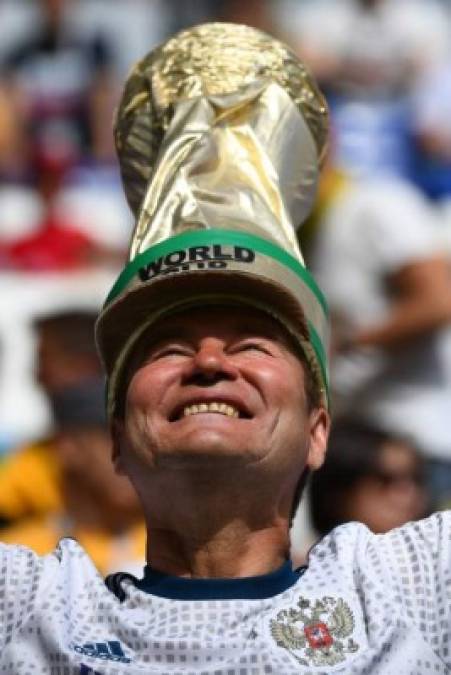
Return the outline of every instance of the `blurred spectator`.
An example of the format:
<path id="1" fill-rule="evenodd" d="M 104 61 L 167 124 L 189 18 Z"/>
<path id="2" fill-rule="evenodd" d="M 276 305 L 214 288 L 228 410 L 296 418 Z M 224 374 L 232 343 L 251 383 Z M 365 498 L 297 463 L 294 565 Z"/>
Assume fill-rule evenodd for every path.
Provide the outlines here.
<path id="1" fill-rule="evenodd" d="M 133 217 L 124 196 L 117 167 L 94 167 L 84 166 L 68 172 L 60 190 L 53 203 L 52 212 L 56 221 L 71 227 L 89 239 L 93 247 L 97 249 L 98 253 L 109 251 L 114 260 L 114 254 L 121 265 L 125 257 L 133 225 Z"/>
<path id="2" fill-rule="evenodd" d="M 274 28 L 271 21 L 271 15 L 268 9 L 268 2 L 259 0 L 247 0 L 247 2 L 242 2 L 239 0 L 223 0 L 218 6 L 218 14 L 216 20 L 249 25 L 274 34 Z"/>
<path id="3" fill-rule="evenodd" d="M 61 272 L 100 265 L 115 265 L 122 260 L 131 229 L 131 218 L 120 188 L 117 168 L 104 161 L 113 158 L 112 127 L 113 105 L 116 95 L 112 64 L 111 46 L 105 36 L 109 33 L 87 25 L 88 18 L 96 24 L 96 15 L 86 5 L 65 0 L 41 0 L 34 31 L 26 31 L 21 41 L 3 57 L 3 87 L 0 83 L 0 178 L 5 180 L 0 192 L 0 208 L 6 202 L 8 213 L 14 212 L 13 225 L 5 221 L 4 210 L 0 209 L 0 261 L 7 269 L 46 272 Z M 34 202 L 34 212 L 40 211 L 40 218 L 30 217 L 30 206 Z M 34 182 L 38 189 L 35 193 L 30 187 Z M 138 9 L 135 1 L 133 11 Z"/>
<path id="4" fill-rule="evenodd" d="M 409 94 L 413 84 L 422 72 L 433 64 L 443 63 L 448 56 L 451 31 L 449 14 L 437 0 L 316 0 L 312 2 L 297 2 L 293 0 L 284 0 L 273 3 L 276 25 L 316 75 L 327 95 L 334 119 L 336 152 L 335 163 L 357 175 L 364 176 L 387 172 L 405 176 L 409 174 L 411 158 L 411 144 L 409 121 Z"/>
<path id="5" fill-rule="evenodd" d="M 33 235 L 40 226 L 46 214 L 45 204 L 36 191 L 28 187 L 17 185 L 0 185 L 0 269 L 10 268 L 12 264 L 10 253 L 16 243 Z M 0 121 L 0 135 L 2 126 Z"/>
<path id="6" fill-rule="evenodd" d="M 412 98 L 412 128 L 415 151 L 415 161 L 413 167 L 413 179 L 431 198 L 438 199 L 451 200 L 451 56 L 446 63 L 427 70 L 419 80 L 414 88 Z"/>
<path id="7" fill-rule="evenodd" d="M 52 551 L 62 537 L 67 536 L 75 537 L 86 549 L 102 575 L 119 570 L 140 573 L 144 564 L 145 540 L 145 529 L 140 506 L 135 491 L 127 477 L 115 474 L 111 458 L 111 440 L 105 419 L 104 392 L 103 379 L 91 380 L 60 388 L 61 383 L 73 380 L 65 375 L 56 381 L 47 370 L 44 377 L 54 390 L 57 383 L 58 393 L 52 397 L 56 431 L 52 444 L 53 461 L 57 469 L 54 488 L 57 500 L 52 509 L 24 519 L 0 532 L 0 538 L 3 542 L 27 545 L 41 555 Z M 25 480 L 35 481 L 36 477 L 27 468 L 22 459 Z"/>
<path id="8" fill-rule="evenodd" d="M 112 56 L 114 60 L 114 67 L 120 82 L 124 80 L 133 63 L 142 58 L 145 53 L 164 40 L 172 31 L 176 19 L 179 14 L 181 21 L 177 23 L 182 27 L 190 23 L 190 9 L 195 11 L 191 23 L 195 23 L 205 1 L 210 2 L 215 0 L 149 0 L 79 0 L 72 0 L 70 18 L 75 30 L 84 36 L 91 37 L 101 34 L 112 48 Z"/>
<path id="9" fill-rule="evenodd" d="M 96 170 L 89 180 L 89 169 L 70 172 L 52 203 L 48 205 L 35 190 L 20 185 L 5 185 L 0 188 L 0 262 L 3 269 L 44 274 L 49 273 L 59 273 L 98 269 L 102 268 L 116 270 L 122 261 L 131 230 L 131 215 L 116 181 L 109 171 Z M 29 283 L 29 279 L 24 277 L 24 283 Z"/>
<path id="10" fill-rule="evenodd" d="M 228 5 L 227 0 L 184 0 L 183 4 L 177 0 L 166 0 L 166 5 L 169 9 L 168 16 L 168 24 L 167 28 L 168 36 L 189 26 L 204 22 L 211 21 L 220 20 L 222 10 L 225 4 Z"/>
<path id="11" fill-rule="evenodd" d="M 21 120 L 17 117 L 15 108 L 10 99 L 9 91 L 4 82 L 0 82 L 0 180 L 6 178 L 12 181 L 17 180 L 22 180 L 28 175 L 29 150 L 24 127 Z"/>
<path id="12" fill-rule="evenodd" d="M 58 401 L 67 388 L 79 385 L 87 386 L 91 382 L 96 383 L 101 374 L 101 370 L 94 342 L 94 324 L 97 317 L 97 312 L 84 310 L 76 311 L 62 311 L 37 319 L 35 323 L 37 342 L 36 377 L 48 400 L 53 413 L 58 410 Z M 16 451 L 0 465 L 0 519 L 9 522 L 31 515 L 45 513 L 60 508 L 60 497 L 57 485 L 58 465 L 55 449 L 55 436 L 51 433 L 49 437 L 33 443 Z"/>
<path id="13" fill-rule="evenodd" d="M 51 401 L 62 390 L 69 386 L 92 379 L 96 379 L 102 373 L 94 341 L 94 327 L 97 316 L 96 312 L 83 310 L 66 310 L 38 318 L 34 322 L 37 338 L 37 365 L 36 374 L 37 380 Z"/>
<path id="14" fill-rule="evenodd" d="M 451 443 L 448 420 L 451 403 L 451 366 L 449 360 L 451 333 L 451 285 L 448 260 L 442 250 L 436 230 L 435 213 L 417 190 L 401 181 L 375 180 L 363 183 L 348 180 L 330 181 L 326 173 L 325 178 L 333 188 L 323 212 L 323 218 L 317 233 L 313 261 L 314 273 L 328 300 L 332 315 L 333 347 L 331 377 L 336 409 L 341 412 L 355 415 L 395 435 L 410 438 L 428 458 L 431 467 L 434 493 L 438 502 L 451 492 Z"/>
<path id="15" fill-rule="evenodd" d="M 112 158 L 111 120 L 113 103 L 111 57 L 105 41 L 98 36 L 85 39 L 74 33 L 65 13 L 67 4 L 66 0 L 41 0 L 42 21 L 37 23 L 34 31 L 5 58 L 3 69 L 3 116 L 15 121 L 16 127 L 10 142 L 17 144 L 15 156 L 22 158 L 24 176 L 30 164 L 39 180 L 41 191 L 44 195 L 52 195 L 56 190 L 62 173 L 88 153 L 101 160 Z M 14 148 L 6 147 L 6 159 L 14 155 Z M 8 175 L 8 165 L 4 161 L 3 168 Z M 16 160 L 14 175 L 19 171 Z M 8 114 L 7 102 L 11 108 Z"/>
<path id="16" fill-rule="evenodd" d="M 312 475 L 309 493 L 309 505 L 313 525 L 318 535 L 323 536 L 337 526 L 350 521 L 364 522 L 374 533 L 384 533 L 407 522 L 427 516 L 428 499 L 424 462 L 414 447 L 407 441 L 371 427 L 351 420 L 337 420 L 332 427 L 326 460 L 322 468 Z"/>
<path id="17" fill-rule="evenodd" d="M 4 267 L 27 272 L 64 272 L 89 266 L 95 257 L 96 247 L 90 237 L 84 233 L 57 219 L 48 213 L 35 229 L 28 234 L 6 243 L 1 242 L 0 249 L 4 263 Z"/>
<path id="18" fill-rule="evenodd" d="M 343 93 L 378 96 L 390 95 L 406 88 L 417 73 L 433 63 L 442 62 L 449 53 L 449 40 L 450 34 L 449 15 L 436 0 L 315 0 L 311 2 L 299 2 L 295 0 L 278 0 L 274 4 L 274 14 L 279 30 L 316 74 L 322 85 L 330 93 Z"/>

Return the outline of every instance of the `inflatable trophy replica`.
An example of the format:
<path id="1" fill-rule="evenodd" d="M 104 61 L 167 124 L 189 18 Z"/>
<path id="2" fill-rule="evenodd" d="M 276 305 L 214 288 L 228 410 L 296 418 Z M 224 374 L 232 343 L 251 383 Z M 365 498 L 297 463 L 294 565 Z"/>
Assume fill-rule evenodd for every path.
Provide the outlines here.
<path id="1" fill-rule="evenodd" d="M 295 233 L 312 208 L 320 165 L 325 153 L 328 120 L 326 103 L 305 67 L 286 46 L 258 30 L 241 25 L 213 23 L 184 30 L 150 53 L 134 67 L 127 81 L 115 122 L 115 136 L 125 193 L 137 220 L 130 244 L 129 260 L 110 293 L 97 324 L 97 338 L 108 376 L 108 413 L 113 416 L 127 358 L 139 338 L 162 316 L 196 305 L 251 305 L 271 314 L 287 328 L 305 353 L 327 403 L 327 358 L 328 324 L 326 302 L 305 266 Z"/>

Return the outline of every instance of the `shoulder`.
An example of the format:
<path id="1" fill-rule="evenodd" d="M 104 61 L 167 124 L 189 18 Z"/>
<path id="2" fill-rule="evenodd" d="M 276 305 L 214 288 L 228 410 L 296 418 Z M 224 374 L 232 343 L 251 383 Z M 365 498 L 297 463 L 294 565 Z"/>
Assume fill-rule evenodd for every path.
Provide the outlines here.
<path id="1" fill-rule="evenodd" d="M 309 558 L 309 565 L 324 569 L 325 564 L 340 568 L 345 574 L 370 574 L 375 580 L 379 577 L 384 584 L 388 579 L 397 586 L 413 578 L 412 574 L 418 571 L 419 563 L 425 574 L 435 576 L 443 573 L 443 561 L 448 561 L 451 553 L 451 511 L 437 513 L 420 521 L 410 522 L 385 534 L 373 534 L 364 524 L 353 522 L 336 528 L 312 548 Z"/>
<path id="2" fill-rule="evenodd" d="M 78 614 L 88 616 L 105 601 L 115 604 L 119 602 L 106 587 L 104 581 L 85 552 L 75 540 L 63 539 L 51 554 L 40 556 L 27 547 L 0 544 L 0 654 L 10 645 L 14 645 L 28 634 L 25 629 L 29 628 L 30 632 L 45 630 L 55 635 L 67 619 L 67 614 L 76 602 Z"/>
<path id="3" fill-rule="evenodd" d="M 57 582 L 63 575 L 67 581 L 68 576 L 75 579 L 90 576 L 100 576 L 89 557 L 82 547 L 73 539 L 65 538 L 60 541 L 58 545 L 51 553 L 44 555 L 39 555 L 30 548 L 25 546 L 0 543 L 0 567 L 5 593 L 14 592 L 27 587 Z"/>
<path id="4" fill-rule="evenodd" d="M 370 540 L 375 537 L 368 527 L 358 522 L 351 522 L 338 526 L 316 543 L 312 548 L 309 555 L 309 561 L 323 560 L 327 558 L 336 559 L 342 559 L 355 556 L 356 551 L 361 551 L 365 550 Z"/>
<path id="5" fill-rule="evenodd" d="M 374 545 L 386 555 L 399 553 L 413 561 L 419 555 L 425 560 L 437 560 L 441 558 L 448 558 L 451 551 L 451 511 L 439 512 L 419 521 L 411 522 L 386 534 L 375 537 Z"/>

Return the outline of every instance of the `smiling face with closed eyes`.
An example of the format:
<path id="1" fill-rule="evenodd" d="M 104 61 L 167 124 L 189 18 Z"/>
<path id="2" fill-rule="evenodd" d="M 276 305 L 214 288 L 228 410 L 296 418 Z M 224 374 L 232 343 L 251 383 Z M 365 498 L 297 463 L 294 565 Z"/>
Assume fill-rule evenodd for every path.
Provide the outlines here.
<path id="1" fill-rule="evenodd" d="M 304 366 L 284 328 L 268 315 L 253 308 L 207 307 L 182 312 L 168 317 L 145 335 L 134 352 L 126 394 L 124 418 L 116 421 L 116 465 L 132 475 L 168 469 L 179 470 L 207 467 L 221 471 L 235 467 L 263 470 L 282 475 L 291 474 L 299 475 L 306 466 L 317 468 L 323 462 L 328 426 L 328 414 L 322 407 L 310 410 L 306 399 Z"/>

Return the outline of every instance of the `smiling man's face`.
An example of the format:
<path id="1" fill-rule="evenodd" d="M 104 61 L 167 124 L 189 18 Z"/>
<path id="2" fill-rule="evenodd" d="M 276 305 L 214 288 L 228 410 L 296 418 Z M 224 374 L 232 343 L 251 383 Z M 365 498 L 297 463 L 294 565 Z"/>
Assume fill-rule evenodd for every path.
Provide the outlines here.
<path id="1" fill-rule="evenodd" d="M 322 463 L 328 414 L 323 410 L 310 411 L 306 400 L 304 367 L 284 329 L 268 315 L 252 308 L 208 307 L 186 311 L 166 319 L 145 336 L 135 353 L 126 395 L 124 420 L 118 423 L 121 446 L 119 463 L 130 474 L 130 466 L 145 469 L 180 469 L 197 467 L 266 466 L 278 471 L 301 471 L 306 465 L 315 468 Z"/>

